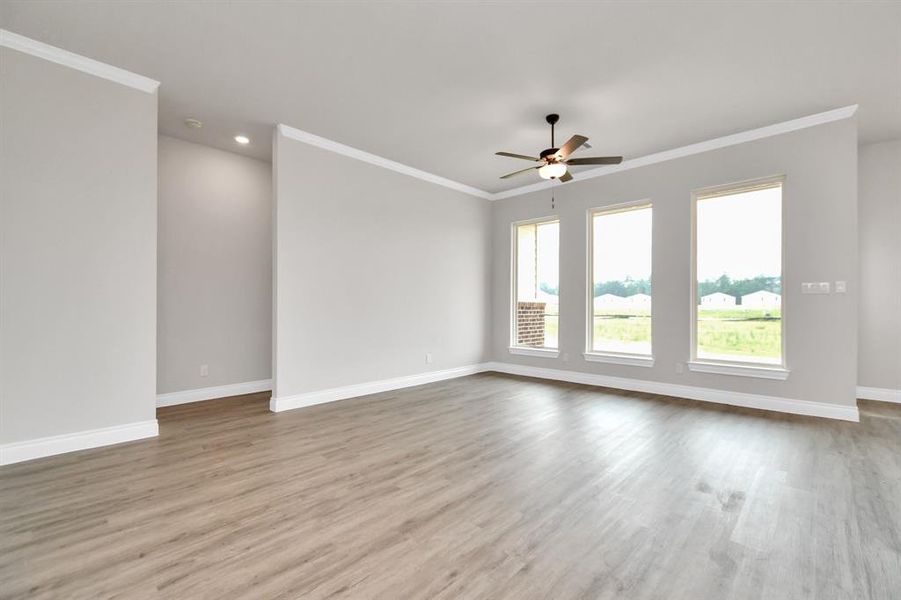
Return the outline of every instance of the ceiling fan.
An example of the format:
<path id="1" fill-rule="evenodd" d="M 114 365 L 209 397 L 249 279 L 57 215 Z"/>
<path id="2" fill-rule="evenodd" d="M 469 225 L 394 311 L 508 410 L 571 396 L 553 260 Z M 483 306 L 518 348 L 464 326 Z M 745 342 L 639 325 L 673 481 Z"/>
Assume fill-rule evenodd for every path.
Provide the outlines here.
<path id="1" fill-rule="evenodd" d="M 587 165 L 614 165 L 622 162 L 623 157 L 596 157 L 570 158 L 571 154 L 577 150 L 589 139 L 581 135 L 574 135 L 560 148 L 555 147 L 554 138 L 554 128 L 559 119 L 559 114 L 550 114 L 545 117 L 551 128 L 551 147 L 542 151 L 538 157 L 506 152 L 496 152 L 496 155 L 538 162 L 538 165 L 503 175 L 500 179 L 505 179 L 537 169 L 540 176 L 545 179 L 558 179 L 562 182 L 570 181 L 572 177 L 568 170 L 568 166 Z"/>

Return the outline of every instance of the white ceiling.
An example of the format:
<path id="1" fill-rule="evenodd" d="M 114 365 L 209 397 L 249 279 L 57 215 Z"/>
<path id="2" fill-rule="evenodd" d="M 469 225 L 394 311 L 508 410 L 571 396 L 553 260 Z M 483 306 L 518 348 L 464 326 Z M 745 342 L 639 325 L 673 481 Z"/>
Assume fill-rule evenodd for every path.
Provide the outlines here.
<path id="1" fill-rule="evenodd" d="M 492 193 L 538 181 L 535 175 L 501 181 L 498 176 L 528 164 L 492 155 L 497 149 L 533 155 L 550 144 L 544 114 L 559 111 L 558 140 L 578 132 L 588 136 L 593 147 L 586 155 L 620 154 L 630 158 L 857 103 L 862 144 L 901 137 L 901 3 L 723 3 L 546 3 L 367 3 L 361 2 L 303 3 L 24 2 L 5 0 L 0 13 L 2 28 L 159 80 L 161 133 L 268 159 L 273 127 L 277 121 Z M 238 132 L 251 136 L 252 145 L 241 149 L 231 139 Z M 182 125 L 185 117 L 196 117 L 206 124 L 198 132 Z"/>

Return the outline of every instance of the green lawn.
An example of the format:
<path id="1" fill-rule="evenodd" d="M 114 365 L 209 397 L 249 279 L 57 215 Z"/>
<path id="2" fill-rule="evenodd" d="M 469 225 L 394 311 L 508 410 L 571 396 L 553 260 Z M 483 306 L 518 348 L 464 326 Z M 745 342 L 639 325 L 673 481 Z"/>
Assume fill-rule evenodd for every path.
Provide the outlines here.
<path id="1" fill-rule="evenodd" d="M 651 317 L 649 311 L 638 309 L 609 309 L 595 312 L 593 327 L 593 349 L 597 351 L 651 354 Z"/>
<path id="2" fill-rule="evenodd" d="M 779 310 L 700 310 L 698 316 L 698 353 L 702 356 L 732 356 L 766 360 L 779 358 L 781 353 L 781 315 Z M 651 338 L 651 317 L 648 311 L 624 309 L 609 309 L 596 312 L 594 319 L 594 339 L 618 341 L 629 345 L 634 344 L 649 343 Z M 545 325 L 546 336 L 545 345 L 551 347 L 557 347 L 558 317 L 548 315 Z"/>
<path id="3" fill-rule="evenodd" d="M 781 315 L 779 310 L 752 310 L 734 309 L 730 310 L 700 310 L 698 316 L 698 351 L 700 355 L 716 355 L 739 356 L 764 359 L 779 359 L 781 351 Z M 649 311 L 621 309 L 609 309 L 594 313 L 594 340 L 617 340 L 629 344 L 651 342 L 651 320 Z"/>
<path id="4" fill-rule="evenodd" d="M 781 355 L 781 310 L 744 310 L 699 310 L 698 319 L 698 352 L 700 356 L 719 355 L 740 355 L 747 358 L 772 359 L 779 359 Z"/>

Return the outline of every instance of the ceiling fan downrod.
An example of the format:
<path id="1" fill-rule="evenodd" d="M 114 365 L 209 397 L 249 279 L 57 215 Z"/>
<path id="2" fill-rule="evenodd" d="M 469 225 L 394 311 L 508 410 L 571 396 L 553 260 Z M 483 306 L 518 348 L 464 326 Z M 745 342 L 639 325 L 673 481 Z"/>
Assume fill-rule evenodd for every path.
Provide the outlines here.
<path id="1" fill-rule="evenodd" d="M 559 115 L 553 113 L 546 116 L 546 120 L 551 126 L 551 148 L 555 148 L 555 125 L 559 119 Z"/>

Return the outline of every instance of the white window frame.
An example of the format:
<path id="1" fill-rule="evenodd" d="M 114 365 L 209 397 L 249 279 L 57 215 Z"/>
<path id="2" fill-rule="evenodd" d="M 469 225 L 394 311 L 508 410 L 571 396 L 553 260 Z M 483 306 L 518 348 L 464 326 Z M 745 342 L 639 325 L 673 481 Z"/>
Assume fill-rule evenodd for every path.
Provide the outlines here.
<path id="1" fill-rule="evenodd" d="M 691 192 L 690 325 L 690 359 L 687 365 L 690 371 L 703 373 L 783 380 L 787 379 L 790 373 L 786 360 L 787 355 L 786 324 L 787 313 L 785 303 L 786 292 L 789 288 L 785 280 L 785 251 L 786 247 L 785 206 L 785 174 L 696 189 Z M 697 252 L 697 207 L 700 200 L 748 192 L 777 186 L 781 188 L 781 281 L 782 294 L 780 326 L 781 354 L 780 363 L 764 363 L 749 361 L 705 358 L 697 356 L 697 313 L 698 309 Z"/>
<path id="2" fill-rule="evenodd" d="M 653 203 L 649 198 L 633 201 L 592 208 L 587 211 L 587 252 L 586 305 L 585 350 L 582 355 L 586 361 L 633 366 L 650 367 L 654 366 L 653 287 L 653 270 L 654 266 L 653 255 Z M 594 314 L 593 309 L 594 293 L 594 218 L 599 215 L 620 213 L 646 208 L 651 209 L 652 221 L 651 250 L 652 260 L 651 271 L 652 293 L 652 311 L 651 354 L 601 351 L 593 350 Z"/>
<path id="3" fill-rule="evenodd" d="M 563 318 L 558 314 L 558 348 L 532 347 L 516 345 L 516 315 L 518 284 L 517 280 L 518 268 L 518 242 L 517 227 L 524 225 L 550 223 L 556 223 L 560 226 L 560 217 L 555 215 L 518 221 L 511 223 L 510 230 L 511 257 L 510 270 L 510 331 L 508 351 L 512 354 L 548 358 L 556 358 L 560 355 L 561 337 L 560 324 Z M 560 263 L 560 249 L 562 245 L 558 237 L 558 274 Z M 558 295 L 560 292 L 560 284 L 558 280 Z"/>

